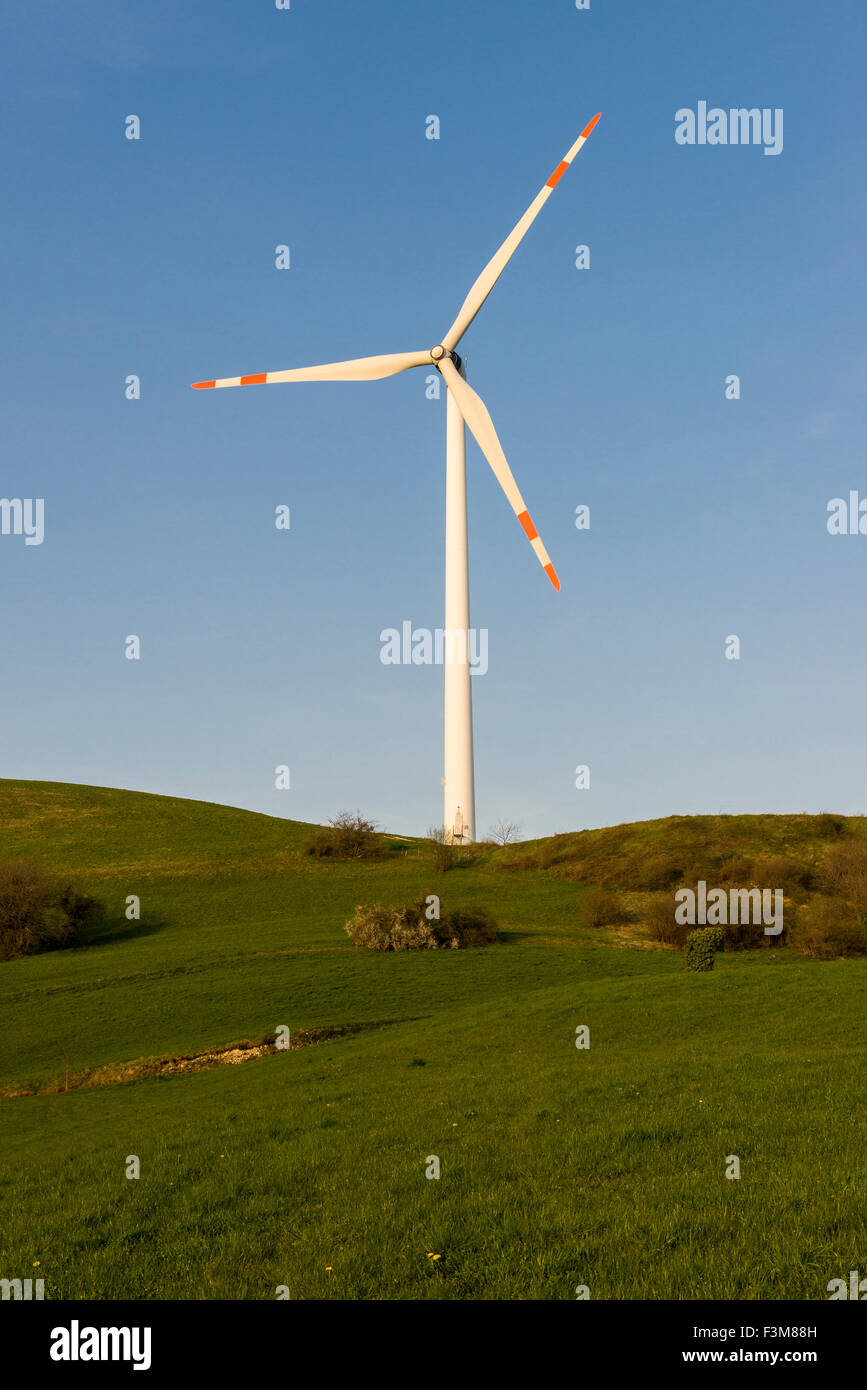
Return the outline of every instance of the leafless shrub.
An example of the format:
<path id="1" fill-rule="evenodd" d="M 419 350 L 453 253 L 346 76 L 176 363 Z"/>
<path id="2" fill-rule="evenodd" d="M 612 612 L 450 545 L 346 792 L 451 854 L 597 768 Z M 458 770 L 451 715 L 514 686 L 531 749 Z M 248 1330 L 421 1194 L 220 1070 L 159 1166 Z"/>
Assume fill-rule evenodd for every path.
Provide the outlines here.
<path id="1" fill-rule="evenodd" d="M 517 842 L 519 838 L 521 829 L 519 824 L 509 821 L 498 820 L 488 833 L 490 839 L 499 845 L 503 846 Z"/>
<path id="2" fill-rule="evenodd" d="M 383 857 L 386 851 L 382 838 L 375 823 L 368 820 L 357 810 L 354 814 L 344 810 L 331 820 L 328 827 L 322 827 L 308 836 L 304 843 L 304 852 L 315 857 L 346 860 L 377 859 Z"/>

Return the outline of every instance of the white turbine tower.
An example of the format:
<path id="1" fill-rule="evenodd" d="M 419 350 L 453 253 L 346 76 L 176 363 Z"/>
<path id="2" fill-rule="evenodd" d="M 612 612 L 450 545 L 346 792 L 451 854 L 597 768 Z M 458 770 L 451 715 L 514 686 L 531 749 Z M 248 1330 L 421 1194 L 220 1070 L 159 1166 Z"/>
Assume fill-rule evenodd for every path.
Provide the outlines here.
<path id="1" fill-rule="evenodd" d="M 464 366 L 455 350 L 538 213 L 600 119 L 600 112 L 590 121 L 471 288 L 455 320 L 441 342 L 431 349 L 194 383 L 194 389 L 292 382 L 373 380 L 434 363 L 447 385 L 444 725 L 444 833 L 449 840 L 471 842 L 475 837 L 472 711 L 469 654 L 469 593 L 465 449 L 465 427 L 469 428 L 497 478 L 554 588 L 560 590 L 560 581 L 532 521 L 506 459 L 485 404 L 467 382 Z"/>

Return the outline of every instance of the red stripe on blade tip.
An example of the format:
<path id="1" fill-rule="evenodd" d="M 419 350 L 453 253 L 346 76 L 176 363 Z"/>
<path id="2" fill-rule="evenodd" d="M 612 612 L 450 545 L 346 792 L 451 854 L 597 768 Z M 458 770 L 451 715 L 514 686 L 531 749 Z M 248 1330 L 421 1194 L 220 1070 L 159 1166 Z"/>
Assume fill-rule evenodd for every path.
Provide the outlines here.
<path id="1" fill-rule="evenodd" d="M 594 128 L 601 117 L 601 112 L 596 114 L 581 133 L 582 138 L 587 138 Z"/>
<path id="2" fill-rule="evenodd" d="M 556 591 L 560 592 L 560 582 L 553 565 L 549 563 L 548 565 L 544 566 L 545 572 L 548 576 L 552 584 Z"/>
<path id="3" fill-rule="evenodd" d="M 569 167 L 569 163 L 563 160 L 548 180 L 546 186 L 551 188 L 555 187 L 558 182 Z"/>
<path id="4" fill-rule="evenodd" d="M 524 530 L 529 540 L 533 540 L 537 538 L 538 534 L 530 516 L 529 512 L 526 510 L 518 515 L 518 519 Z"/>
<path id="5" fill-rule="evenodd" d="M 193 383 L 191 389 L 199 389 L 214 388 L 216 384 L 215 379 L 210 381 L 205 381 Z"/>

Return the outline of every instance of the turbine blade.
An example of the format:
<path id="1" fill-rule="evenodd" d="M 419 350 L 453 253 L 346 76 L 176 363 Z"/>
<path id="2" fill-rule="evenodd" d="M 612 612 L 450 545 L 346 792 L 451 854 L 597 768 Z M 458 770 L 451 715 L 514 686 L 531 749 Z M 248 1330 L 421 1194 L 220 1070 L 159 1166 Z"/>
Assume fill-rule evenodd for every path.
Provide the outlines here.
<path id="1" fill-rule="evenodd" d="M 448 349 L 454 349 L 476 316 L 517 247 L 549 197 L 554 188 L 586 141 L 602 114 L 598 113 L 589 123 L 555 170 L 515 227 L 474 283 L 467 296 L 452 327 L 441 342 Z"/>
<path id="2" fill-rule="evenodd" d="M 560 582 L 549 556 L 537 532 L 504 454 L 489 413 L 483 401 L 462 377 L 450 358 L 444 358 L 437 364 L 463 418 L 491 467 L 531 544 L 533 549 L 555 590 L 560 591 Z"/>
<path id="3" fill-rule="evenodd" d="M 343 362 L 193 383 L 193 389 L 217 388 L 256 384 L 269 384 L 289 382 L 373 380 L 383 378 L 413 367 L 432 363 L 429 350 L 361 358 Z"/>

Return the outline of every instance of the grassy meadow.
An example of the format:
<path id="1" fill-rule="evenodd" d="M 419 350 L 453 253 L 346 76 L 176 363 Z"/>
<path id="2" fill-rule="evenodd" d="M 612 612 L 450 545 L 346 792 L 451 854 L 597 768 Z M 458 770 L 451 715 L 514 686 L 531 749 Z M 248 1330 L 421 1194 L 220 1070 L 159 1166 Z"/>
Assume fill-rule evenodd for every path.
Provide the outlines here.
<path id="1" fill-rule="evenodd" d="M 0 962 L 0 1277 L 43 1277 L 47 1298 L 273 1299 L 282 1285 L 297 1299 L 572 1299 L 583 1284 L 594 1299 L 825 1298 L 828 1280 L 867 1267 L 863 1050 L 867 957 L 814 961 L 788 946 L 722 954 L 709 974 L 686 973 L 682 957 L 634 924 L 590 927 L 582 907 L 590 884 L 658 885 L 666 866 L 707 877 L 738 853 L 815 858 L 835 830 L 823 816 L 681 817 L 499 848 L 481 846 L 449 873 L 437 872 L 430 844 L 391 836 L 385 860 L 331 863 L 302 852 L 310 826 L 215 805 L 103 788 L 0 780 L 0 861 L 31 855 L 106 903 L 109 915 L 88 946 Z M 400 903 L 435 892 L 445 905 L 489 908 L 504 933 L 499 944 L 475 950 L 379 953 L 356 949 L 342 928 L 358 903 Z M 194 1073 L 79 1087 L 86 1072 L 272 1038 L 281 1024 L 293 1031 L 370 1025 L 312 1045 Z M 126 920 L 125 900 L 140 897 L 141 921 Z M 725 1178 L 728 1155 L 740 1157 L 741 1179 Z M 575 1048 L 577 1026 L 590 1027 L 590 1049 Z M 140 1158 L 140 1178 L 126 1178 L 128 1156 Z M 860 820 L 843 827 L 851 836 L 867 834 Z M 441 1177 L 424 1175 L 436 1155 Z"/>

